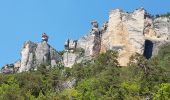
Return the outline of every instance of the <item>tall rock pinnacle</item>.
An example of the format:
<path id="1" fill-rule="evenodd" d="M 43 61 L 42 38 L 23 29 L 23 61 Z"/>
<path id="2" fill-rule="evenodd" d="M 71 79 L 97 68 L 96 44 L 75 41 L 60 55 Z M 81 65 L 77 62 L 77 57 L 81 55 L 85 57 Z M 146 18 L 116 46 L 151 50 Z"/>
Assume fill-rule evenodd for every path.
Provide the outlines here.
<path id="1" fill-rule="evenodd" d="M 48 42 L 48 37 L 44 32 L 42 35 L 42 42 L 38 43 L 34 43 L 30 41 L 26 42 L 25 43 L 22 49 L 21 54 L 21 65 L 19 69 L 19 72 L 31 70 L 29 69 L 37 69 L 35 68 L 41 64 L 45 64 L 50 65 L 53 67 L 59 62 L 61 62 L 61 58 L 62 59 L 56 50 L 50 46 L 47 42 Z"/>
<path id="2" fill-rule="evenodd" d="M 21 59 L 14 64 L 11 64 L 10 67 L 11 68 L 15 69 L 14 70 L 10 69 L 9 71 L 9 67 L 7 66 L 4 68 L 8 69 L 6 72 L 9 72 L 11 70 L 11 72 L 23 72 L 23 71 L 36 70 L 39 65 L 44 64 L 48 65 L 52 67 L 56 66 L 60 61 L 61 63 L 62 58 L 55 49 L 51 47 L 48 43 L 48 38 L 47 34 L 43 33 L 42 36 L 42 42 L 38 43 L 35 43 L 30 41 L 26 41 L 23 46 L 21 52 Z M 13 65 L 13 67 L 11 66 Z"/>

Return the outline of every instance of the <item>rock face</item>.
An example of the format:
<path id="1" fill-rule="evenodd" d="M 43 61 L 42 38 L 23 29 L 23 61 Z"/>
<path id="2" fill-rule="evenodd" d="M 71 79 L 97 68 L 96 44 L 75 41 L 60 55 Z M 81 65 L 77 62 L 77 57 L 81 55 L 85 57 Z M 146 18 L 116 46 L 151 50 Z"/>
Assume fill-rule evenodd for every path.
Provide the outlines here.
<path id="1" fill-rule="evenodd" d="M 59 62 L 61 61 L 61 58 L 57 51 L 53 48 L 45 41 L 42 42 L 37 44 L 30 41 L 27 42 L 26 41 L 23 47 L 21 53 L 21 63 L 19 67 L 19 72 L 28 71 L 31 69 L 37 69 L 35 68 L 41 64 L 47 64 L 52 66 L 53 67 Z"/>
<path id="2" fill-rule="evenodd" d="M 145 43 L 144 56 L 147 58 L 149 58 L 157 54 L 159 50 L 159 47 L 164 44 L 170 43 L 170 17 L 159 17 L 154 19 L 147 17 L 145 21 L 144 35 L 145 37 Z"/>
<path id="3" fill-rule="evenodd" d="M 79 54 L 68 52 L 66 52 L 65 54 L 64 52 L 63 59 L 64 64 L 66 67 L 70 67 L 76 63 L 78 63 L 78 61 L 79 57 L 80 59 Z"/>
<path id="4" fill-rule="evenodd" d="M 168 43 L 170 42 L 170 17 L 162 17 L 154 18 L 149 14 L 148 14 L 144 8 L 140 8 L 135 10 L 135 11 L 131 13 L 125 12 L 119 9 L 116 9 L 111 11 L 109 16 L 109 20 L 105 23 L 104 24 L 102 28 L 98 28 L 98 23 L 95 21 L 92 22 L 92 30 L 86 35 L 78 40 L 76 44 L 75 48 L 82 48 L 86 51 L 85 52 L 83 59 L 85 59 L 89 60 L 95 56 L 96 55 L 102 52 L 106 52 L 108 50 L 113 50 L 118 51 L 119 55 L 118 60 L 121 66 L 126 66 L 129 61 L 129 59 L 132 55 L 136 53 L 142 54 L 148 59 L 157 53 L 158 49 L 159 46 L 163 44 Z M 67 60 L 69 57 L 71 60 L 69 67 L 75 63 L 72 62 L 76 63 L 76 59 L 77 59 L 75 56 L 74 54 L 67 56 Z M 65 58 L 64 56 L 64 60 L 66 61 Z M 71 58 L 75 58 L 75 59 L 71 59 Z"/>
<path id="5" fill-rule="evenodd" d="M 97 55 L 100 51 L 100 34 L 99 30 L 95 31 L 91 31 L 90 34 L 87 35 L 83 37 L 79 40 L 78 39 L 77 48 L 83 48 L 85 51 L 85 56 L 87 57 L 91 57 Z"/>
<path id="6" fill-rule="evenodd" d="M 161 18 L 156 18 L 153 22 L 155 33 L 156 31 L 156 36 L 161 39 L 165 40 L 169 40 L 170 34 L 170 18 L 166 17 L 159 17 Z"/>
<path id="7" fill-rule="evenodd" d="M 30 41 L 28 41 L 24 43 L 21 53 L 21 65 L 19 69 L 19 72 L 26 71 L 30 70 L 30 69 L 35 66 L 33 66 L 35 63 L 35 52 L 37 45 L 34 43 Z"/>
<path id="8" fill-rule="evenodd" d="M 84 60 L 90 60 L 90 59 L 98 54 L 99 54 L 100 50 L 101 42 L 101 36 L 100 31 L 98 27 L 98 23 L 95 21 L 94 21 L 90 24 L 92 25 L 92 29 L 91 30 L 88 34 L 77 41 L 78 40 L 70 40 L 66 41 L 65 45 L 65 49 L 66 53 L 65 51 L 63 58 L 64 64 L 66 67 L 70 67 L 76 63 L 79 63 Z"/>
<path id="9" fill-rule="evenodd" d="M 125 65 L 129 62 L 129 58 L 132 54 L 136 52 L 141 54 L 143 50 L 144 42 L 144 37 L 143 33 L 144 25 L 144 17 L 145 13 L 144 9 L 139 9 L 135 11 L 132 13 L 126 13 L 118 9 L 111 11 L 109 18 L 108 25 L 108 27 L 105 33 L 102 34 L 102 40 L 101 52 L 105 52 L 107 50 L 115 50 L 119 52 L 119 62 L 121 65 Z"/>

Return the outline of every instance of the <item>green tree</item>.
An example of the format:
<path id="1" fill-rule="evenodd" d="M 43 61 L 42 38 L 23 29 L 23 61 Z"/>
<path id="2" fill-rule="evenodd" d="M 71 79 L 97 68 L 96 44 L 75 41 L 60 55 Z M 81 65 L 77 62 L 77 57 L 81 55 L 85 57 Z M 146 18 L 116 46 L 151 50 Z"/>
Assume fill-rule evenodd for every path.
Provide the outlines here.
<path id="1" fill-rule="evenodd" d="M 6 84 L 2 84 L 0 88 L 0 100 L 23 100 L 24 98 L 25 97 L 21 96 L 21 92 L 18 84 L 12 84 L 10 85 Z"/>
<path id="2" fill-rule="evenodd" d="M 154 100 L 170 100 L 170 83 L 162 83 L 159 89 L 158 90 L 154 95 Z"/>

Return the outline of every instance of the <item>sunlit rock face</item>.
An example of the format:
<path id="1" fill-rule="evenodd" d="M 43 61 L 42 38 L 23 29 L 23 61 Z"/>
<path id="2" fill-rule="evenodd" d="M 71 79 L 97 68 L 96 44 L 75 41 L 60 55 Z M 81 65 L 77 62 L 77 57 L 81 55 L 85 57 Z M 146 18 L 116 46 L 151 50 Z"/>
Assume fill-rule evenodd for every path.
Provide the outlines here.
<path id="1" fill-rule="evenodd" d="M 121 65 L 124 66 L 129 62 L 129 57 L 136 52 L 141 54 L 143 53 L 144 39 L 143 31 L 144 27 L 144 21 L 145 11 L 142 7 L 141 9 L 136 10 L 132 13 L 126 13 L 119 9 L 116 9 L 110 12 L 109 20 L 108 23 L 108 27 L 105 33 L 102 34 L 101 47 L 101 52 L 105 52 L 107 50 L 115 50 L 119 52 L 119 56 L 118 60 Z"/>

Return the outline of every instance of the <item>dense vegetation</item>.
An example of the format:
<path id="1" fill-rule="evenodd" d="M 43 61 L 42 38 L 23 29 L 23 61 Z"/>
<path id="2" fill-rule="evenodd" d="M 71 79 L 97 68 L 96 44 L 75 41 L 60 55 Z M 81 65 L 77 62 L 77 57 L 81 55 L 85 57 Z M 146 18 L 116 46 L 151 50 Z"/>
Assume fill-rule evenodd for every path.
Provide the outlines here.
<path id="1" fill-rule="evenodd" d="M 72 69 L 61 66 L 49 69 L 46 68 L 46 65 L 39 66 L 37 71 L 33 71 L 14 74 L 7 74 L 9 75 L 0 74 L 0 100 L 70 100 L 68 99 L 75 100 L 141 100 L 145 99 L 152 100 L 170 100 L 170 45 L 165 45 L 161 47 L 158 55 L 149 60 L 145 59 L 142 55 L 137 54 L 131 57 L 130 62 L 127 67 L 123 67 L 119 66 L 117 59 L 117 53 L 113 51 L 108 51 L 105 53 L 98 55 L 95 59 L 90 62 L 75 64 Z M 73 88 L 64 88 L 62 84 L 66 81 L 76 79 L 76 83 Z"/>

